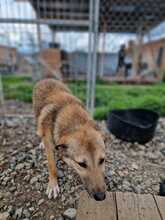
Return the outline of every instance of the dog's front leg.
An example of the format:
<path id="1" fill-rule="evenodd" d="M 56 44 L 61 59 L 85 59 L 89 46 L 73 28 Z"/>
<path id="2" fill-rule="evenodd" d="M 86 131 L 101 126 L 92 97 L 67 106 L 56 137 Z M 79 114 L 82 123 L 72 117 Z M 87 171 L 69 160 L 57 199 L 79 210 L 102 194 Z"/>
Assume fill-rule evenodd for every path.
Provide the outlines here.
<path id="1" fill-rule="evenodd" d="M 53 147 L 54 147 L 51 134 L 47 131 L 44 136 L 43 139 L 43 144 L 44 144 L 47 157 L 48 163 L 49 179 L 48 187 L 46 192 L 48 196 L 49 199 L 54 198 L 56 198 L 59 192 L 59 189 L 57 179 L 57 174 L 55 162 L 54 153 Z"/>

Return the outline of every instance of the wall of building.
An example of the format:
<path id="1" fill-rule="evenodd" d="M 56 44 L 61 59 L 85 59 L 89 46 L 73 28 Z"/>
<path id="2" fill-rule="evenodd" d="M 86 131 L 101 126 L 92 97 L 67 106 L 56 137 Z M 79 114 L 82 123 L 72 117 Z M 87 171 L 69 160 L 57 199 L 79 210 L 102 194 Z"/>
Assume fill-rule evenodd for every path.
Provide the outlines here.
<path id="1" fill-rule="evenodd" d="M 17 52 L 16 48 L 7 47 L 7 46 L 0 45 L 0 64 L 3 65 L 16 65 L 17 59 Z"/>
<path id="2" fill-rule="evenodd" d="M 160 69 L 160 71 L 165 70 L 165 39 L 160 39 L 158 40 L 146 43 L 144 43 L 141 47 L 140 51 L 141 55 L 141 61 L 143 66 L 145 66 L 145 67 L 142 71 L 144 70 L 151 71 L 153 70 L 156 71 Z M 136 54 L 136 42 L 132 41 L 129 44 L 128 48 L 126 50 L 126 54 L 131 57 L 132 61 L 133 62 L 135 54 Z"/>
<path id="3" fill-rule="evenodd" d="M 147 63 L 149 69 L 154 69 L 156 67 L 160 67 L 160 70 L 164 70 L 165 68 L 165 39 L 160 39 L 162 40 L 159 40 L 147 43 L 142 46 L 142 61 Z M 161 53 L 161 55 L 159 54 Z M 161 52 L 160 51 L 161 49 Z"/>
<path id="4" fill-rule="evenodd" d="M 118 54 L 116 53 L 107 53 L 102 56 L 102 54 L 99 54 L 98 58 L 97 73 L 99 75 L 102 67 L 103 65 L 103 75 L 108 75 L 110 76 L 115 75 L 118 61 Z M 88 70 L 87 66 L 88 62 L 88 54 L 84 52 L 72 52 L 74 53 L 70 53 L 68 57 L 69 57 L 70 71 L 72 73 L 82 74 L 86 74 Z"/>

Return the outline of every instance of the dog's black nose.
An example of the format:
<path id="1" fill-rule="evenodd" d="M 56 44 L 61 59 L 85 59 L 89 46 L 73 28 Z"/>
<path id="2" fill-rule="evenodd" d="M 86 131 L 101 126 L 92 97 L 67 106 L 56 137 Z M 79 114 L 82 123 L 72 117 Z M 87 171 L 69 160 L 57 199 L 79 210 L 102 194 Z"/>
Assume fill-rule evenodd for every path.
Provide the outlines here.
<path id="1" fill-rule="evenodd" d="M 97 192 L 93 195 L 95 200 L 97 201 L 101 201 L 105 199 L 106 197 L 106 196 L 105 192 Z"/>

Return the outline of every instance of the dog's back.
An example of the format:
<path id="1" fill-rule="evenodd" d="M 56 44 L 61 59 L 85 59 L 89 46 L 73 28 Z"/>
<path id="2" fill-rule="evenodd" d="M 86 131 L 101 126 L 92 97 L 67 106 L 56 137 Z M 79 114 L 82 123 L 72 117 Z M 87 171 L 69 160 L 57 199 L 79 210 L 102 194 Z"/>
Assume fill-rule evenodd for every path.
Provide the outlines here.
<path id="1" fill-rule="evenodd" d="M 39 81 L 34 88 L 33 93 L 33 106 L 34 112 L 36 117 L 38 117 L 40 113 L 43 108 L 44 107 L 52 102 L 50 99 L 50 97 L 54 96 L 59 93 L 70 93 L 70 90 L 61 82 L 57 80 L 51 79 L 45 79 L 40 81 Z"/>
<path id="2" fill-rule="evenodd" d="M 63 127 L 65 128 L 61 130 L 68 130 L 68 126 L 71 131 L 72 130 L 73 130 L 76 125 L 77 127 L 77 124 L 82 125 L 80 124 L 85 123 L 89 120 L 89 116 L 87 112 L 86 112 L 82 103 L 79 99 L 72 95 L 72 94 L 65 84 L 57 80 L 51 79 L 44 79 L 36 84 L 36 85 L 33 92 L 33 107 L 36 119 L 37 119 L 37 133 L 41 138 L 44 134 L 45 127 L 50 127 L 53 133 L 53 131 L 54 127 L 53 122 L 57 120 L 58 124 L 56 122 L 56 130 L 58 130 L 57 127 Z M 76 118 L 76 122 L 74 124 L 73 122 Z"/>

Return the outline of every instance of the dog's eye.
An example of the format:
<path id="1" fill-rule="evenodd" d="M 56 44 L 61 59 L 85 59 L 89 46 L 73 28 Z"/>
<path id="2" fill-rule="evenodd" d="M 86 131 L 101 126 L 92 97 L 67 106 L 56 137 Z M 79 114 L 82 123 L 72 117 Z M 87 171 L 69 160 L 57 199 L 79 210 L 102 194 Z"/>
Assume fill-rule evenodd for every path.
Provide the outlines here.
<path id="1" fill-rule="evenodd" d="M 102 157 L 99 162 L 99 165 L 102 165 L 105 161 L 104 157 L 103 159 Z"/>
<path id="2" fill-rule="evenodd" d="M 87 168 L 87 164 L 84 162 L 80 162 L 78 163 L 79 165 L 80 166 L 84 168 Z"/>

